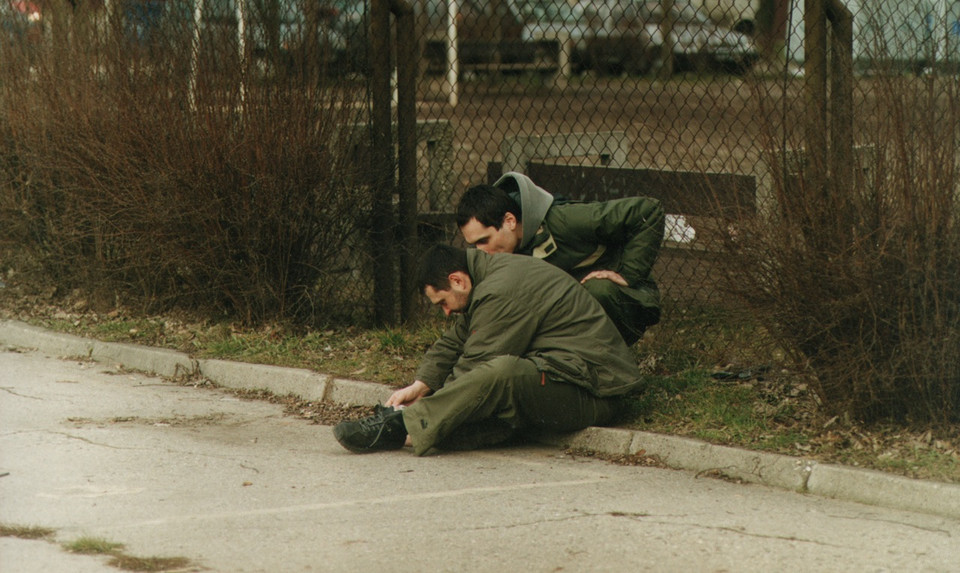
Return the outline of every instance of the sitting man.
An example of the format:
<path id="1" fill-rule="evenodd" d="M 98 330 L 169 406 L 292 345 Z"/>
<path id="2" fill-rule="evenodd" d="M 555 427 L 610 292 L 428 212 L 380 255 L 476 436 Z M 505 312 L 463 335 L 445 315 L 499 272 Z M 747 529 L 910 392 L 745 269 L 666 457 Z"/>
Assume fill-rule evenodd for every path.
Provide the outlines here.
<path id="1" fill-rule="evenodd" d="M 589 203 L 559 201 L 524 175 L 510 171 L 493 185 L 479 185 L 466 190 L 457 207 L 457 223 L 466 242 L 487 253 L 504 252 L 528 255 L 545 260 L 571 274 L 600 302 L 629 346 L 637 342 L 648 327 L 660 322 L 660 292 L 651 276 L 652 267 L 657 258 L 664 234 L 664 212 L 659 200 L 641 197 Z"/>
<path id="2" fill-rule="evenodd" d="M 507 254 L 489 255 L 473 248 L 468 251 L 438 244 L 428 251 L 421 262 L 419 283 L 428 299 L 456 320 L 426 353 L 412 384 L 393 393 L 374 415 L 362 420 L 339 423 L 333 433 L 344 448 L 360 453 L 401 448 L 407 443 L 420 456 L 435 446 L 445 449 L 466 449 L 497 444 L 521 433 L 539 430 L 565 432 L 610 422 L 617 411 L 621 396 L 641 388 L 642 382 L 635 358 L 598 302 L 569 275 L 542 261 Z"/>

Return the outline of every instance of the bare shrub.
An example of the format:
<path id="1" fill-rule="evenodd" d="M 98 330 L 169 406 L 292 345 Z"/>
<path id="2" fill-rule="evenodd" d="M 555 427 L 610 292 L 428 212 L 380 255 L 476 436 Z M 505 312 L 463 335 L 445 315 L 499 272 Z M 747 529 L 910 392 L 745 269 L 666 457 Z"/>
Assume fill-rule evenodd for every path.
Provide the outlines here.
<path id="1" fill-rule="evenodd" d="M 354 143 L 366 116 L 364 88 L 325 75 L 321 68 L 305 66 L 275 69 L 268 77 L 256 68 L 226 65 L 241 60 L 209 51 L 237 49 L 229 42 L 208 42 L 192 60 L 190 36 L 178 28 L 166 28 L 146 46 L 132 45 L 128 30 L 99 13 L 85 18 L 70 13 L 64 20 L 74 31 L 54 36 L 31 70 L 2 83 L 2 191 L 0 211 L 3 238 L 36 249 L 47 269 L 63 287 L 134 297 L 152 311 L 177 305 L 229 312 L 249 321 L 291 318 L 309 321 L 356 304 L 366 290 L 350 275 L 364 259 L 355 251 L 364 245 L 358 237 L 367 224 L 364 160 Z"/>
<path id="2" fill-rule="evenodd" d="M 960 106 L 955 79 L 894 76 L 862 80 L 865 97 L 856 117 L 863 145 L 859 151 L 860 168 L 848 186 L 840 189 L 835 180 L 824 188 L 813 185 L 808 175 L 815 169 L 801 153 L 771 153 L 767 161 L 776 166 L 769 217 L 743 218 L 726 241 L 733 270 L 728 287 L 744 298 L 763 324 L 811 367 L 819 382 L 819 394 L 828 409 L 866 420 L 888 419 L 946 423 L 960 419 L 960 244 L 958 160 L 960 156 Z"/>

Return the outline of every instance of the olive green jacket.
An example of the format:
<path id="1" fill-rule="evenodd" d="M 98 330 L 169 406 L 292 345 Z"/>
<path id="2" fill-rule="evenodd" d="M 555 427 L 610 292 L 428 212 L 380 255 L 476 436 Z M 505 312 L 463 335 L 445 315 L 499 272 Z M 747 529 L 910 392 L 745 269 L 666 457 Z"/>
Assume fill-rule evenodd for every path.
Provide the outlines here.
<path id="1" fill-rule="evenodd" d="M 472 289 L 466 308 L 427 352 L 415 376 L 435 390 L 486 361 L 498 356 L 511 355 L 529 359 L 551 379 L 580 385 L 599 397 L 618 396 L 640 388 L 642 383 L 634 354 L 624 343 L 616 328 L 597 301 L 570 276 L 552 265 L 511 254 L 490 255 L 471 248 L 467 253 Z"/>
<path id="2" fill-rule="evenodd" d="M 664 233 L 664 211 L 659 200 L 646 197 L 632 197 L 600 202 L 557 202 L 548 192 L 537 186 L 525 175 L 510 171 L 494 184 L 519 197 L 521 206 L 523 239 L 517 253 L 540 258 L 566 271 L 579 280 L 595 270 L 608 270 L 618 272 L 629 284 L 620 291 L 651 311 L 645 315 L 659 317 L 660 300 L 659 291 L 652 276 L 652 268 L 658 256 Z"/>

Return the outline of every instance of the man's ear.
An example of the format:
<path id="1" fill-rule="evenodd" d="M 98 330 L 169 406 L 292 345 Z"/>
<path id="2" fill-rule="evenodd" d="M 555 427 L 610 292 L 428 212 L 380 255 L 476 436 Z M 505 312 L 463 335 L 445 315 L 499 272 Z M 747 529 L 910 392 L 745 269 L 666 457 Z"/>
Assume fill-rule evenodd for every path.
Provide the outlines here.
<path id="1" fill-rule="evenodd" d="M 512 231 L 516 229 L 518 222 L 515 215 L 511 212 L 507 212 L 504 216 L 502 224 L 502 229 L 504 226 L 507 230 Z"/>
<path id="2" fill-rule="evenodd" d="M 460 271 L 454 271 L 448 275 L 448 280 L 450 284 L 451 288 L 456 287 L 460 290 L 464 290 L 468 284 L 468 276 L 464 272 Z"/>

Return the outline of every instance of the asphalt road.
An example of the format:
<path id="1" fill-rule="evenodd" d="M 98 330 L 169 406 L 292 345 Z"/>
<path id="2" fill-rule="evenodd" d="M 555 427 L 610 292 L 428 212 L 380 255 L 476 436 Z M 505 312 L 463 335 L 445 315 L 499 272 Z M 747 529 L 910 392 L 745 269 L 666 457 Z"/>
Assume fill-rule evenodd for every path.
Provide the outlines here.
<path id="1" fill-rule="evenodd" d="M 172 385 L 154 377 L 122 372 L 105 364 L 55 359 L 31 352 L 0 351 L 0 475 L 0 526 L 45 526 L 57 530 L 52 542 L 0 538 L 0 572 L 119 571 L 107 565 L 108 557 L 68 554 L 59 544 L 88 536 L 124 544 L 125 554 L 142 557 L 187 557 L 194 565 L 183 570 L 230 572 L 377 571 L 960 571 L 960 521 L 798 494 L 757 485 L 740 485 L 676 470 L 619 466 L 538 446 L 414 457 L 409 450 L 360 456 L 346 452 L 333 439 L 330 428 L 284 416 L 278 405 L 238 399 L 221 391 Z"/>

